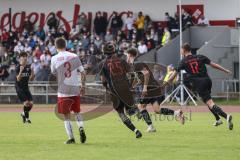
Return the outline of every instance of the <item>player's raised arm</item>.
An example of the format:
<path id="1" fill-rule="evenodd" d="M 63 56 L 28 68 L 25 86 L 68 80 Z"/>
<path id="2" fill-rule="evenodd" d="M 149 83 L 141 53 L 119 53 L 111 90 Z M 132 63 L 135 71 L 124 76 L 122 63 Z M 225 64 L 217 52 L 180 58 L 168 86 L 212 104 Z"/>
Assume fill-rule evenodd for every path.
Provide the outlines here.
<path id="1" fill-rule="evenodd" d="M 230 72 L 231 74 L 231 71 L 226 69 L 220 65 L 216 63 L 212 62 L 211 61 L 209 65 L 214 68 L 218 70 L 222 71 L 229 74 Z"/>

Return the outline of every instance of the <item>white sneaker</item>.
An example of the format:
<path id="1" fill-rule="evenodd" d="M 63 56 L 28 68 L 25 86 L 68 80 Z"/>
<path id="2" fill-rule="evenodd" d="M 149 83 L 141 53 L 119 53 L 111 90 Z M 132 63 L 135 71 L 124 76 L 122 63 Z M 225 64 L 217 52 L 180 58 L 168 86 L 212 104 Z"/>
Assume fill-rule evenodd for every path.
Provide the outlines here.
<path id="1" fill-rule="evenodd" d="M 180 109 L 176 111 L 175 110 L 174 116 L 175 114 L 176 120 L 178 120 L 183 126 L 185 123 L 185 117 L 182 110 Z"/>
<path id="2" fill-rule="evenodd" d="M 148 125 L 147 132 L 149 133 L 156 132 L 156 129 L 152 126 L 154 125 L 150 125 L 149 127 Z"/>
<path id="3" fill-rule="evenodd" d="M 224 123 L 220 120 L 222 119 L 217 120 L 216 122 L 214 122 L 213 126 L 218 126 L 223 124 Z"/>
<path id="4" fill-rule="evenodd" d="M 231 115 L 227 115 L 227 121 L 229 130 L 233 130 L 232 116 Z"/>

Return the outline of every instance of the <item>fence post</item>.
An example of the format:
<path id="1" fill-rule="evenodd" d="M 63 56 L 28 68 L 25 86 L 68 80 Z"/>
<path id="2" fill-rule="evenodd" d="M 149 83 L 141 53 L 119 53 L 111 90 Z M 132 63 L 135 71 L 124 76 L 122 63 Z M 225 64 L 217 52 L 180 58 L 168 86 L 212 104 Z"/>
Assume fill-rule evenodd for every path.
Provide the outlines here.
<path id="1" fill-rule="evenodd" d="M 46 103 L 47 105 L 49 101 L 48 100 L 48 84 L 46 82 Z"/>

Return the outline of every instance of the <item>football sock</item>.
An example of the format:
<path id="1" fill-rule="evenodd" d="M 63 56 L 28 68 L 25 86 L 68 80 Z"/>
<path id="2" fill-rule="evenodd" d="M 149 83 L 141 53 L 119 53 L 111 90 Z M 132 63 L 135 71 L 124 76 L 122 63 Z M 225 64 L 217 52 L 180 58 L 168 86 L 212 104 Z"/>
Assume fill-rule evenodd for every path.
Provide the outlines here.
<path id="1" fill-rule="evenodd" d="M 227 115 L 221 108 L 216 105 L 215 104 L 212 108 L 213 111 L 222 117 L 225 117 L 223 118 L 227 119 Z"/>
<path id="2" fill-rule="evenodd" d="M 120 117 L 122 121 L 130 130 L 135 131 L 136 127 L 135 127 L 127 116 L 123 113 L 119 113 L 119 117 Z"/>
<path id="3" fill-rule="evenodd" d="M 72 128 L 72 124 L 71 124 L 70 120 L 65 120 L 64 123 L 67 134 L 69 138 L 70 139 L 74 139 Z"/>
<path id="4" fill-rule="evenodd" d="M 24 115 L 28 120 L 29 117 L 29 111 L 28 107 L 24 105 L 23 109 Z"/>
<path id="5" fill-rule="evenodd" d="M 209 109 L 214 116 L 217 121 L 221 119 L 220 118 L 218 114 L 214 111 L 212 110 L 214 109 L 212 109 L 208 106 Z"/>
<path id="6" fill-rule="evenodd" d="M 152 125 L 152 121 L 150 116 L 147 110 L 145 109 L 140 112 L 141 113 L 144 120 L 147 124 L 148 126 L 151 125 Z"/>
<path id="7" fill-rule="evenodd" d="M 161 108 L 160 110 L 160 114 L 167 115 L 174 115 L 174 110 L 173 110 L 166 108 Z"/>
<path id="8" fill-rule="evenodd" d="M 81 117 L 80 113 L 76 113 L 75 116 L 77 125 L 80 129 L 82 127 L 83 129 L 83 124 L 84 126 L 82 115 Z"/>

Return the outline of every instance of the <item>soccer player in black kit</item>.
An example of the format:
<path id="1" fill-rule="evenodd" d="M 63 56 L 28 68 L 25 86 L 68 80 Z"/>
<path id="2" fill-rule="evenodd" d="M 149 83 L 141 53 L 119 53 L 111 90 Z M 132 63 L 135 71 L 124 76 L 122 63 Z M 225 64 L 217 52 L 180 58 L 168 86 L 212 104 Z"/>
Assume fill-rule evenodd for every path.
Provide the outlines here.
<path id="1" fill-rule="evenodd" d="M 113 107 L 117 112 L 120 118 L 125 125 L 132 131 L 136 134 L 136 138 L 141 138 L 142 136 L 141 132 L 133 125 L 131 121 L 126 115 L 124 111 L 134 106 L 134 98 L 132 92 L 131 93 L 129 82 L 127 76 L 128 69 L 127 67 L 127 63 L 123 60 L 116 56 L 115 51 L 115 46 L 113 43 L 109 42 L 110 43 L 105 44 L 103 48 L 103 52 L 107 57 L 100 64 L 100 73 L 103 84 L 107 89 L 110 93 L 111 99 L 113 103 Z"/>
<path id="2" fill-rule="evenodd" d="M 226 119 L 227 121 L 229 130 L 233 130 L 232 116 L 228 114 L 225 113 L 220 107 L 215 104 L 211 97 L 211 94 L 212 82 L 208 74 L 207 70 L 206 65 L 209 65 L 214 68 L 229 74 L 230 73 L 232 73 L 230 71 L 217 64 L 213 62 L 207 57 L 203 55 L 192 55 L 191 53 L 191 49 L 190 45 L 186 43 L 182 46 L 181 50 L 181 54 L 184 58 L 181 61 L 176 69 L 175 73 L 172 75 L 167 83 L 171 82 L 177 74 L 177 72 L 180 72 L 181 70 L 185 70 L 189 76 L 189 80 L 193 87 L 199 95 L 203 101 L 208 107 L 209 109 L 215 117 L 216 121 L 213 126 L 218 126 L 222 124 L 223 123 L 220 118 L 220 116 Z"/>
<path id="3" fill-rule="evenodd" d="M 153 74 L 149 68 L 148 65 L 142 62 L 137 62 L 136 60 L 138 56 L 138 51 L 134 48 L 132 48 L 127 51 L 127 61 L 128 63 L 131 67 L 134 74 L 134 79 L 132 83 L 132 87 L 135 88 L 136 85 L 140 85 L 142 89 L 141 88 L 141 93 L 140 97 L 138 101 L 138 107 L 143 118 L 147 125 L 148 125 L 147 132 L 156 132 L 156 130 L 153 126 L 151 118 L 146 108 L 148 104 L 151 104 L 156 114 L 169 115 L 175 116 L 177 120 L 183 124 L 185 123 L 185 118 L 182 111 L 180 110 L 173 110 L 169 108 L 165 108 L 160 105 L 164 101 L 165 97 L 162 91 L 163 91 L 163 87 L 159 85 L 157 81 L 154 78 Z"/>
<path id="4" fill-rule="evenodd" d="M 22 120 L 23 118 L 23 123 L 31 123 L 29 116 L 29 113 L 33 106 L 32 96 L 30 91 L 28 85 L 29 80 L 33 80 L 34 79 L 34 75 L 33 70 L 32 70 L 30 65 L 27 64 L 27 53 L 25 52 L 21 52 L 19 55 L 19 65 L 16 66 L 16 75 L 15 88 L 19 99 L 23 104 L 23 111 L 21 114 Z"/>

